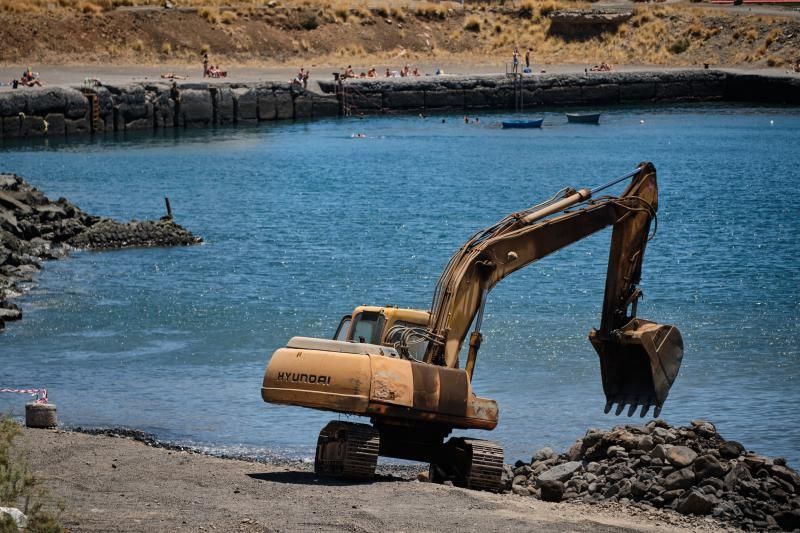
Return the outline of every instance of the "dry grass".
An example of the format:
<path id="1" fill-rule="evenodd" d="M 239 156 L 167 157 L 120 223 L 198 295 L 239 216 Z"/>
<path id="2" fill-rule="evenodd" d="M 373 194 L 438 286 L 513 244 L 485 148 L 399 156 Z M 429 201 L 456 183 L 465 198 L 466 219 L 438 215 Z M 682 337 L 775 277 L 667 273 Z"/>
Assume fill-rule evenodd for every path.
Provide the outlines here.
<path id="1" fill-rule="evenodd" d="M 464 29 L 467 31 L 478 33 L 481 31 L 481 19 L 476 16 L 470 16 L 467 20 L 464 25 Z"/>
<path id="2" fill-rule="evenodd" d="M 766 62 L 769 67 L 778 67 L 782 66 L 785 62 L 782 58 L 775 56 L 771 56 L 767 58 Z"/>
<path id="3" fill-rule="evenodd" d="M 369 0 L 286 0 L 270 6 L 267 0 L 172 0 L 178 7 L 191 7 L 207 24 L 195 25 L 197 35 L 175 34 L 170 43 L 162 43 L 166 32 L 132 32 L 98 43 L 98 51 L 104 58 L 121 56 L 139 61 L 169 58 L 175 61 L 191 50 L 194 55 L 204 42 L 214 42 L 215 55 L 225 59 L 227 54 L 235 61 L 280 57 L 277 61 L 291 63 L 312 53 L 318 58 L 330 57 L 338 63 L 345 57 L 371 57 L 377 64 L 383 59 L 458 60 L 510 61 L 510 49 L 533 47 L 536 62 L 594 64 L 601 62 L 676 65 L 694 65 L 704 62 L 719 64 L 786 62 L 797 47 L 796 30 L 783 19 L 766 16 L 731 15 L 688 4 L 673 5 L 637 4 L 632 17 L 614 31 L 574 38 L 550 33 L 550 15 L 559 10 L 590 7 L 579 0 L 516 0 L 501 2 L 466 3 L 464 10 L 457 2 L 400 0 L 388 4 Z M 84 13 L 101 18 L 119 6 L 163 6 L 163 0 L 0 0 L 0 12 L 41 13 L 48 11 L 72 11 L 82 21 L 88 20 Z M 279 39 L 266 43 L 247 26 L 253 20 L 268 26 L 272 36 L 279 34 Z"/>
<path id="4" fill-rule="evenodd" d="M 430 20 L 444 20 L 447 16 L 447 8 L 440 4 L 426 1 L 414 2 L 414 11 L 417 17 Z"/>
<path id="5" fill-rule="evenodd" d="M 778 38 L 782 35 L 782 30 L 775 28 L 766 36 L 765 41 L 765 45 L 768 49 Z"/>
<path id="6" fill-rule="evenodd" d="M 220 21 L 224 24 L 231 24 L 237 20 L 238 16 L 236 12 L 231 10 L 229 10 L 222 13 L 220 17 Z"/>
<path id="7" fill-rule="evenodd" d="M 85 14 L 99 15 L 103 12 L 103 8 L 95 3 L 87 1 L 81 1 L 78 5 L 78 10 Z"/>
<path id="8" fill-rule="evenodd" d="M 221 18 L 220 11 L 216 8 L 202 7 L 197 10 L 198 15 L 206 20 L 211 24 L 216 24 L 220 22 Z"/>

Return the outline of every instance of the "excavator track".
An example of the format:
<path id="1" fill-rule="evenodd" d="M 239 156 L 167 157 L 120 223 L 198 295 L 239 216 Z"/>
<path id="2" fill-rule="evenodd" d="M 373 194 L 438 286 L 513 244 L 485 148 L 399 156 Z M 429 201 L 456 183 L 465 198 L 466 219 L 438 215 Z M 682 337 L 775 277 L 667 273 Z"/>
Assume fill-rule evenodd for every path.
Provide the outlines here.
<path id="1" fill-rule="evenodd" d="M 474 490 L 497 491 L 500 489 L 504 457 L 503 449 L 497 444 L 491 441 L 475 439 L 464 439 L 465 444 L 472 448 L 472 459 L 467 477 L 465 481 L 466 487 Z"/>
<path id="2" fill-rule="evenodd" d="M 316 449 L 315 464 L 315 474 L 359 480 L 366 480 L 374 477 L 380 445 L 380 439 L 379 432 L 370 425 L 349 422 L 331 421 L 320 432 Z"/>
<path id="3" fill-rule="evenodd" d="M 492 441 L 455 437 L 442 446 L 437 459 L 431 463 L 430 472 L 430 477 L 433 482 L 451 481 L 454 485 L 475 490 L 483 490 L 493 492 L 500 491 L 504 456 L 502 447 Z"/>

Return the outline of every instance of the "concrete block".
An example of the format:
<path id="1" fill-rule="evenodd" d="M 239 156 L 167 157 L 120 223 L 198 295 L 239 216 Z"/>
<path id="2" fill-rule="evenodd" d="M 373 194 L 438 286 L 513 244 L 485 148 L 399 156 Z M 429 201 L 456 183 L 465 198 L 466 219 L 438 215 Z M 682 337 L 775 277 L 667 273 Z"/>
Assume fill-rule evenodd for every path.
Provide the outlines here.
<path id="1" fill-rule="evenodd" d="M 21 120 L 19 116 L 14 116 L 10 117 L 5 117 L 2 119 L 3 131 L 3 138 L 16 138 L 20 136 L 20 124 Z"/>
<path id="2" fill-rule="evenodd" d="M 230 88 L 221 88 L 213 91 L 215 107 L 215 120 L 216 124 L 224 125 L 231 124 L 235 121 L 234 97 L 233 92 Z"/>
<path id="3" fill-rule="evenodd" d="M 152 119 L 145 118 L 141 118 L 125 123 L 125 130 L 144 130 L 153 128 L 153 123 Z"/>
<path id="4" fill-rule="evenodd" d="M 545 104 L 577 104 L 582 103 L 582 94 L 581 87 L 552 87 L 542 90 L 542 102 Z"/>
<path id="5" fill-rule="evenodd" d="M 258 100 L 256 91 L 249 88 L 237 88 L 232 91 L 235 104 L 235 113 L 237 121 L 258 121 Z"/>
<path id="6" fill-rule="evenodd" d="M 599 84 L 601 85 L 583 86 L 581 89 L 583 101 L 588 104 L 614 104 L 619 103 L 620 97 L 620 93 L 619 86 L 615 84 Z"/>
<path id="7" fill-rule="evenodd" d="M 275 120 L 277 116 L 277 101 L 274 92 L 271 90 L 260 89 L 257 91 L 258 113 L 258 120 Z"/>
<path id="8" fill-rule="evenodd" d="M 63 114 L 51 113 L 46 115 L 44 120 L 48 124 L 47 131 L 47 136 L 62 136 L 66 134 L 65 118 Z"/>
<path id="9" fill-rule="evenodd" d="M 310 118 L 312 115 L 313 98 L 310 94 L 306 94 L 295 97 L 294 102 L 294 108 L 295 118 Z"/>
<path id="10" fill-rule="evenodd" d="M 691 98 L 692 96 L 691 84 L 688 82 L 663 82 L 656 85 L 656 98 L 660 100 L 682 100 Z"/>
<path id="11" fill-rule="evenodd" d="M 312 115 L 315 117 L 338 116 L 339 112 L 339 102 L 335 96 L 323 96 L 313 95 Z"/>
<path id="12" fill-rule="evenodd" d="M 90 125 L 87 119 L 65 119 L 65 123 L 66 131 L 67 136 L 85 134 L 90 133 Z"/>
<path id="13" fill-rule="evenodd" d="M 425 109 L 445 108 L 460 109 L 464 108 L 465 104 L 464 91 L 459 89 L 455 89 L 453 90 L 447 90 L 425 91 Z"/>
<path id="14" fill-rule="evenodd" d="M 631 102 L 650 101 L 654 99 L 656 94 L 656 83 L 624 83 L 620 85 L 620 102 Z"/>
<path id="15" fill-rule="evenodd" d="M 20 121 L 20 137 L 39 137 L 45 135 L 45 126 L 43 117 L 28 115 Z"/>
<path id="16" fill-rule="evenodd" d="M 293 98 L 290 92 L 276 91 L 275 95 L 276 117 L 278 119 L 289 119 L 294 118 L 294 114 L 295 114 Z"/>
<path id="17" fill-rule="evenodd" d="M 190 89 L 180 91 L 180 107 L 181 121 L 184 127 L 207 127 L 211 125 L 214 117 L 211 94 L 208 90 Z"/>
<path id="18" fill-rule="evenodd" d="M 384 106 L 390 109 L 420 109 L 425 107 L 425 95 L 424 91 L 389 91 L 384 94 Z"/>

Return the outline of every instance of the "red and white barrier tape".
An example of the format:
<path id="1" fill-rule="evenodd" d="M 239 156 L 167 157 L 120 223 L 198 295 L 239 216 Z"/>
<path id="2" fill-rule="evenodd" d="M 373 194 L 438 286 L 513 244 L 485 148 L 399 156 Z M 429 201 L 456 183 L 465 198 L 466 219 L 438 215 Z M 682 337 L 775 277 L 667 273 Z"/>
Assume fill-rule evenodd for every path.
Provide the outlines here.
<path id="1" fill-rule="evenodd" d="M 37 396 L 35 403 L 40 404 L 48 404 L 47 389 L 20 389 L 0 388 L 0 393 L 10 393 L 27 394 Z"/>

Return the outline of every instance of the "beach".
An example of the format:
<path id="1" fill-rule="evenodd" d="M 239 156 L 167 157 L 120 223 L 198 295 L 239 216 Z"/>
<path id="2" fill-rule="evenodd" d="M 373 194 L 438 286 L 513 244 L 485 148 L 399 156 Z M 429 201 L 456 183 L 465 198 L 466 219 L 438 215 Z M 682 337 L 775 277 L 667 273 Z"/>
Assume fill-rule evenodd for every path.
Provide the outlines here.
<path id="1" fill-rule="evenodd" d="M 386 473 L 373 483 L 354 483 L 321 479 L 312 473 L 312 465 L 279 465 L 220 458 L 194 453 L 153 447 L 131 439 L 56 430 L 26 429 L 18 444 L 48 491 L 50 504 L 65 503 L 62 524 L 72 532 L 109 531 L 228 531 L 253 532 L 334 531 L 373 532 L 410 531 L 570 531 L 607 532 L 734 531 L 709 518 L 685 517 L 675 513 L 617 505 L 599 506 L 548 503 L 524 497 L 487 493 L 416 481 L 411 470 L 404 478 Z"/>

